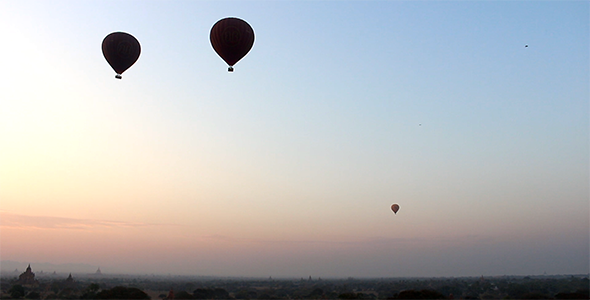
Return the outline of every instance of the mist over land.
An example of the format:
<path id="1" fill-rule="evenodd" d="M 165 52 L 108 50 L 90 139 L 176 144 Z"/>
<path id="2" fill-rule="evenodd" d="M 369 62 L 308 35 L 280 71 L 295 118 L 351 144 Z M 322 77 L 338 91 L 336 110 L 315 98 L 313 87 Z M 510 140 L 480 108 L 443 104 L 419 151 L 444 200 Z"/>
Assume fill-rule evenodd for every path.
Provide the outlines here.
<path id="1" fill-rule="evenodd" d="M 93 296 L 122 284 L 146 289 L 142 282 L 163 282 L 154 298 L 170 289 L 168 278 L 185 280 L 186 286 L 173 285 L 197 298 L 208 294 L 195 289 L 222 288 L 234 298 L 358 296 L 367 286 L 350 288 L 359 279 L 393 278 L 378 293 L 380 297 L 393 297 L 405 289 L 422 289 L 427 281 L 447 298 L 446 280 L 461 288 L 452 293 L 466 297 L 522 297 L 526 294 L 556 298 L 559 293 L 575 293 L 586 282 L 590 266 L 590 52 L 589 1 L 159 1 L 132 1 L 0 0 L 0 25 L 2 68 L 0 75 L 0 251 L 3 291 L 14 296 Z M 231 73 L 211 44 L 210 34 L 213 24 L 230 15 L 250 23 L 256 37 L 252 48 Z M 117 80 L 100 44 L 112 32 L 131 33 L 141 45 L 140 58 Z M 252 287 L 259 281 L 266 287 L 284 277 L 284 295 Z M 241 290 L 217 279 L 256 279 Z M 411 277 L 413 285 L 397 285 Z M 547 289 L 533 289 L 538 282 Z M 33 270 L 23 274 L 30 263 Z"/>
<path id="2" fill-rule="evenodd" d="M 2 272 L 0 280 L 0 294 L 3 299 L 20 298 L 24 296 L 28 299 L 177 299 L 588 299 L 589 274 L 518 276 L 438 277 L 358 278 L 353 277 L 339 278 L 306 277 L 296 278 L 278 278 L 191 276 L 144 274 L 104 274 L 99 271 L 92 273 L 77 273 L 71 272 L 67 275 L 28 270 L 24 272 Z M 61 267 L 56 265 L 38 265 L 45 267 Z"/>

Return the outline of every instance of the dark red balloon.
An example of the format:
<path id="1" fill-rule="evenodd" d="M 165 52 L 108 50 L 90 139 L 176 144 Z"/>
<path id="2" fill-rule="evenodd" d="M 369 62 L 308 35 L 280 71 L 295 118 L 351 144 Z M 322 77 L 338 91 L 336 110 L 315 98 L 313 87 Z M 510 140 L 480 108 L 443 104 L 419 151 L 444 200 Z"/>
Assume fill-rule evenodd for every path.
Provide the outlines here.
<path id="1" fill-rule="evenodd" d="M 247 54 L 253 46 L 254 40 L 254 32 L 251 26 L 246 22 L 238 18 L 229 17 L 231 18 L 225 18 L 215 23 L 210 32 L 210 38 L 212 46 L 217 53 L 229 66 L 228 71 L 233 71 L 233 66 Z"/>
<path id="2" fill-rule="evenodd" d="M 106 36 L 102 44 L 102 49 L 104 57 L 117 74 L 115 77 L 119 79 L 122 78 L 121 74 L 133 65 L 138 59 L 140 55 L 141 49 L 140 45 L 137 39 L 128 33 L 120 32 L 115 32 Z"/>

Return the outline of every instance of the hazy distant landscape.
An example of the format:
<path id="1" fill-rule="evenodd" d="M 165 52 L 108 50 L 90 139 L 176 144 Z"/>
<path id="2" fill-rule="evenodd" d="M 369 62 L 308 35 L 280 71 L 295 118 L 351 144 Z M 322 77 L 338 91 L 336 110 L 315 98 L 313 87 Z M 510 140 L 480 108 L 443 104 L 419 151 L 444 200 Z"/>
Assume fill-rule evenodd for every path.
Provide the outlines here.
<path id="1" fill-rule="evenodd" d="M 0 0 L 1 69 L 0 76 L 0 247 L 1 299 L 109 299 L 116 298 L 187 299 L 379 299 L 450 298 L 459 299 L 588 298 L 590 254 L 590 1 L 424 1 L 402 0 L 366 1 L 152 0 L 148 1 Z"/>
<path id="2" fill-rule="evenodd" d="M 18 280 L 23 277 L 18 271 L 7 272 L 3 270 L 1 278 L 1 299 L 114 299 L 122 297 L 136 299 L 454 299 L 588 299 L 588 291 L 589 283 L 588 274 L 554 275 L 427 278 L 353 278 L 323 278 L 311 276 L 304 278 L 271 278 L 192 276 L 160 275 L 76 273 L 56 273 L 49 271 L 37 272 L 36 283 L 20 284 Z M 55 266 L 39 264 L 44 267 Z"/>

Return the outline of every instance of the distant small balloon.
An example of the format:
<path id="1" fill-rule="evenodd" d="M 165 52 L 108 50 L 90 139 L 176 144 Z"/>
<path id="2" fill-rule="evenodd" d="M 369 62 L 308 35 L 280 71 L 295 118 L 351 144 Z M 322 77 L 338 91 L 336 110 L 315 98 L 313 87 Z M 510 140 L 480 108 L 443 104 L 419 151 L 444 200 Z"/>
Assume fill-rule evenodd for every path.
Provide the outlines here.
<path id="1" fill-rule="evenodd" d="M 114 76 L 118 79 L 122 78 L 121 74 L 131 67 L 139 58 L 141 50 L 140 44 L 136 38 L 129 34 L 124 32 L 113 32 L 105 37 L 102 44 L 103 55 L 109 64 L 118 75 Z"/>
<path id="2" fill-rule="evenodd" d="M 393 204 L 391 207 L 391 208 L 395 215 L 396 213 L 397 215 L 397 213 L 399 210 L 399 205 L 397 204 Z"/>

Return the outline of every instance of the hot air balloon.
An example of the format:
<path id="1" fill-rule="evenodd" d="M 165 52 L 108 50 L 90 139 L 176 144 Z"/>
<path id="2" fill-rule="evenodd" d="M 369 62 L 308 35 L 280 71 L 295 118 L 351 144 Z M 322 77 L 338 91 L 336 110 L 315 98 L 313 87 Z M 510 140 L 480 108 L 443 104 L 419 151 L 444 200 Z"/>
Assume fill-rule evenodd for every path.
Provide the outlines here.
<path id="1" fill-rule="evenodd" d="M 233 72 L 233 66 L 249 52 L 253 45 L 254 41 L 254 32 L 251 26 L 246 22 L 238 18 L 229 17 L 222 19 L 215 23 L 210 32 L 210 40 L 213 48 L 220 57 L 229 65 L 228 72 Z"/>
<path id="2" fill-rule="evenodd" d="M 122 32 L 113 32 L 105 37 L 102 44 L 102 49 L 104 57 L 117 74 L 116 74 L 115 78 L 120 79 L 122 78 L 121 74 L 133 65 L 138 60 L 141 50 L 138 40 L 130 34 Z"/>
<path id="3" fill-rule="evenodd" d="M 393 204 L 391 207 L 391 208 L 395 215 L 399 210 L 399 205 L 397 204 Z"/>

